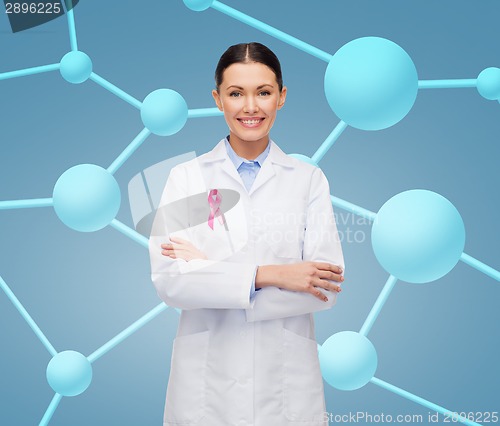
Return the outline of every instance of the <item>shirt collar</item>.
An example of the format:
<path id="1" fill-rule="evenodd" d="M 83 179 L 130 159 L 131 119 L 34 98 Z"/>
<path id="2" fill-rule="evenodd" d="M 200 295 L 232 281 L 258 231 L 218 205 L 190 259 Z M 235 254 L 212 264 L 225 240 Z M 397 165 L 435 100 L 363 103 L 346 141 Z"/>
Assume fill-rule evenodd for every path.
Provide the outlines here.
<path id="1" fill-rule="evenodd" d="M 284 153 L 271 138 L 269 142 L 270 146 L 268 158 L 266 161 L 286 167 L 296 168 L 300 161 Z M 232 163 L 229 158 L 225 145 L 225 141 L 223 138 L 212 150 L 198 157 L 197 156 L 198 162 L 205 164 L 217 161 L 226 160 L 230 163 Z"/>
<path id="2" fill-rule="evenodd" d="M 270 140 L 267 146 L 263 152 L 254 160 L 248 160 L 237 155 L 232 147 L 229 142 L 228 137 L 226 137 L 224 141 L 226 147 L 227 153 L 232 162 L 235 166 L 237 170 L 238 170 L 242 163 L 251 164 L 249 163 L 257 162 L 261 168 L 264 161 L 267 157 L 269 153 L 270 149 Z"/>

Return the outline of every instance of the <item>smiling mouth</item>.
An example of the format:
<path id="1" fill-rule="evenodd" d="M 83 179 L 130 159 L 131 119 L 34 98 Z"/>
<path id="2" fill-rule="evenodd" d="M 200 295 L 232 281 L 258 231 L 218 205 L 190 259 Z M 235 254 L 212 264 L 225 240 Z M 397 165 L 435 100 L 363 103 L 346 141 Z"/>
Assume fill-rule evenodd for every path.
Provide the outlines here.
<path id="1" fill-rule="evenodd" d="M 248 118 L 242 119 L 244 118 L 239 118 L 237 119 L 244 127 L 251 128 L 258 127 L 264 120 L 264 118 Z"/>

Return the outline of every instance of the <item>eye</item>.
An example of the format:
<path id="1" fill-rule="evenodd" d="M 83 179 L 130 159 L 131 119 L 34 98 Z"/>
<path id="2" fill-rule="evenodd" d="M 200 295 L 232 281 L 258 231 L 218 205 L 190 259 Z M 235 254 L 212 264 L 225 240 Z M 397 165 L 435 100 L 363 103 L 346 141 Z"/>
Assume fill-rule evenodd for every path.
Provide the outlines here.
<path id="1" fill-rule="evenodd" d="M 241 93 L 239 92 L 232 92 L 228 95 L 231 97 L 237 97 L 241 96 Z"/>
<path id="2" fill-rule="evenodd" d="M 268 91 L 262 91 L 258 94 L 261 96 L 269 96 L 271 93 Z"/>

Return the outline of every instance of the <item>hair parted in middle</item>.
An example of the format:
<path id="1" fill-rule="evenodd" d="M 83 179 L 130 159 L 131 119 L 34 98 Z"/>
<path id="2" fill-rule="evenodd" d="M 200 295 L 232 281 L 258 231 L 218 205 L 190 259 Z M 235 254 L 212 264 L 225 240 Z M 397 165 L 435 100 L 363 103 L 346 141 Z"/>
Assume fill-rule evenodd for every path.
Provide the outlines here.
<path id="1" fill-rule="evenodd" d="M 264 64 L 274 72 L 279 88 L 280 93 L 283 88 L 283 81 L 281 67 L 280 63 L 276 55 L 266 46 L 257 42 L 251 42 L 249 43 L 241 43 L 230 46 L 222 55 L 217 65 L 215 73 L 215 79 L 216 89 L 218 92 L 223 79 L 224 70 L 234 63 L 250 63 L 255 62 Z"/>

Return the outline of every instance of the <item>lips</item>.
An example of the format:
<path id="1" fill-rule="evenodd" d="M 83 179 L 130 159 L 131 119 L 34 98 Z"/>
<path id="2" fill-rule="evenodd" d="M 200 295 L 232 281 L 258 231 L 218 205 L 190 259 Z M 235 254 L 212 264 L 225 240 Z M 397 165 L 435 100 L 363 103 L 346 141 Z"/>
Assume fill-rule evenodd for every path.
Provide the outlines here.
<path id="1" fill-rule="evenodd" d="M 249 128 L 254 128 L 260 126 L 261 124 L 264 120 L 264 118 L 260 117 L 253 117 L 251 118 L 237 118 L 237 119 L 244 127 Z"/>

